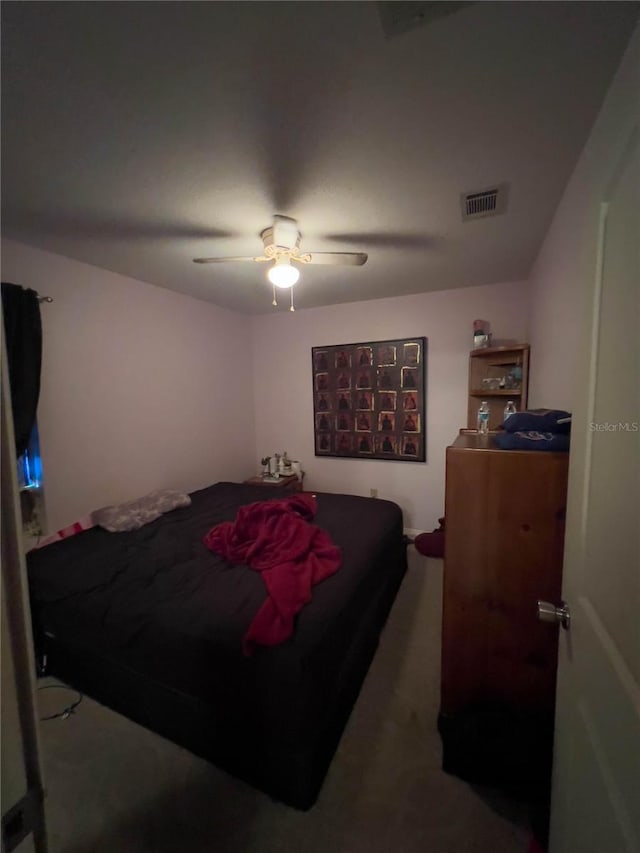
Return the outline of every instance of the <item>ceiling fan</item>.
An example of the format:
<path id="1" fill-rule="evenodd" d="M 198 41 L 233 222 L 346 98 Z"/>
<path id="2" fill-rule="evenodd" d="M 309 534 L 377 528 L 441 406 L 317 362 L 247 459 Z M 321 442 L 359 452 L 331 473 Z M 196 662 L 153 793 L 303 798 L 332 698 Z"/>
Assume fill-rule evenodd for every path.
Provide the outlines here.
<path id="1" fill-rule="evenodd" d="M 199 264 L 233 262 L 272 262 L 266 275 L 273 286 L 273 305 L 277 305 L 276 288 L 291 288 L 291 311 L 295 311 L 293 303 L 293 286 L 299 279 L 299 270 L 291 263 L 360 266 L 366 263 L 368 254 L 360 252 L 324 252 L 300 253 L 301 234 L 296 220 L 280 215 L 275 215 L 273 225 L 263 230 L 260 235 L 264 246 L 264 255 L 252 257 L 237 256 L 213 258 L 194 258 L 194 262 Z"/>

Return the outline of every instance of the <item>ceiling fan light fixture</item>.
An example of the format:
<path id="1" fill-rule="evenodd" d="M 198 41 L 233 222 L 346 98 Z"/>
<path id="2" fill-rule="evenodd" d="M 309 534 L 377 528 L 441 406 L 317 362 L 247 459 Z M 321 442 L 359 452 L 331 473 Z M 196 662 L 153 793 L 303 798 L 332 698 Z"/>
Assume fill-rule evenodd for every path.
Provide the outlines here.
<path id="1" fill-rule="evenodd" d="M 269 268 L 267 275 L 270 282 L 277 287 L 282 288 L 291 288 L 298 280 L 300 275 L 299 270 L 292 265 L 288 257 L 285 255 L 277 258 L 273 266 Z"/>

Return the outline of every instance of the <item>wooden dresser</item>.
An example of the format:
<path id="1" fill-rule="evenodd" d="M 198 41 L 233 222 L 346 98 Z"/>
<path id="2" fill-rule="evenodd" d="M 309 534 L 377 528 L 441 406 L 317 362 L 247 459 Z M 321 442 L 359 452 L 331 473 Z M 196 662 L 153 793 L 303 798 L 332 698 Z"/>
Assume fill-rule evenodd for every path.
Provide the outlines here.
<path id="1" fill-rule="evenodd" d="M 493 435 L 461 434 L 446 451 L 445 546 L 442 643 L 441 716 L 453 715 L 470 707 L 496 707 L 526 712 L 550 712 L 554 705 L 558 628 L 537 620 L 537 599 L 544 599 L 557 604 L 560 600 L 568 467 L 568 453 L 532 451 L 505 451 L 495 447 Z"/>

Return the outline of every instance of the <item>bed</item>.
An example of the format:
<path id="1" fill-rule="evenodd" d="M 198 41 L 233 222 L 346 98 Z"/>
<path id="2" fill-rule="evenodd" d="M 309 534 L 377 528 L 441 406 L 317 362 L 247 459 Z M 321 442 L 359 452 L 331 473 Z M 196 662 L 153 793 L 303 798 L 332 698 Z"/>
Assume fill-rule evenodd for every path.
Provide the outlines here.
<path id="1" fill-rule="evenodd" d="M 29 554 L 27 559 L 36 651 L 50 674 L 138 723 L 179 744 L 290 806 L 308 810 L 314 803 L 378 643 L 379 637 L 407 567 L 401 509 L 394 503 L 348 495 L 318 494 L 315 524 L 327 531 L 342 553 L 342 565 L 336 573 L 314 587 L 312 600 L 298 615 L 292 637 L 276 647 L 258 647 L 250 657 L 242 653 L 242 636 L 266 597 L 261 575 L 246 566 L 233 566 L 203 546 L 203 537 L 213 525 L 234 519 L 239 506 L 283 496 L 281 488 L 232 483 L 219 483 L 191 494 L 191 505 L 171 512 L 137 530 L 111 534 L 98 526 Z"/>

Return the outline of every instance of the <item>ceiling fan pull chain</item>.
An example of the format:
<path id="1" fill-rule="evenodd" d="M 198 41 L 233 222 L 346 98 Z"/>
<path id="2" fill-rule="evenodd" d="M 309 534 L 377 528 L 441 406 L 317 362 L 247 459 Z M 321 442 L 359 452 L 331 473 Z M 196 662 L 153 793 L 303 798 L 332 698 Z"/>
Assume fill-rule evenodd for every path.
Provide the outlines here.
<path id="1" fill-rule="evenodd" d="M 276 292 L 275 283 L 273 286 L 273 299 L 272 304 L 273 306 L 277 306 Z"/>
<path id="2" fill-rule="evenodd" d="M 291 298 L 291 302 L 290 311 L 293 312 L 295 311 L 294 305 L 293 288 L 293 286 L 290 291 Z"/>

